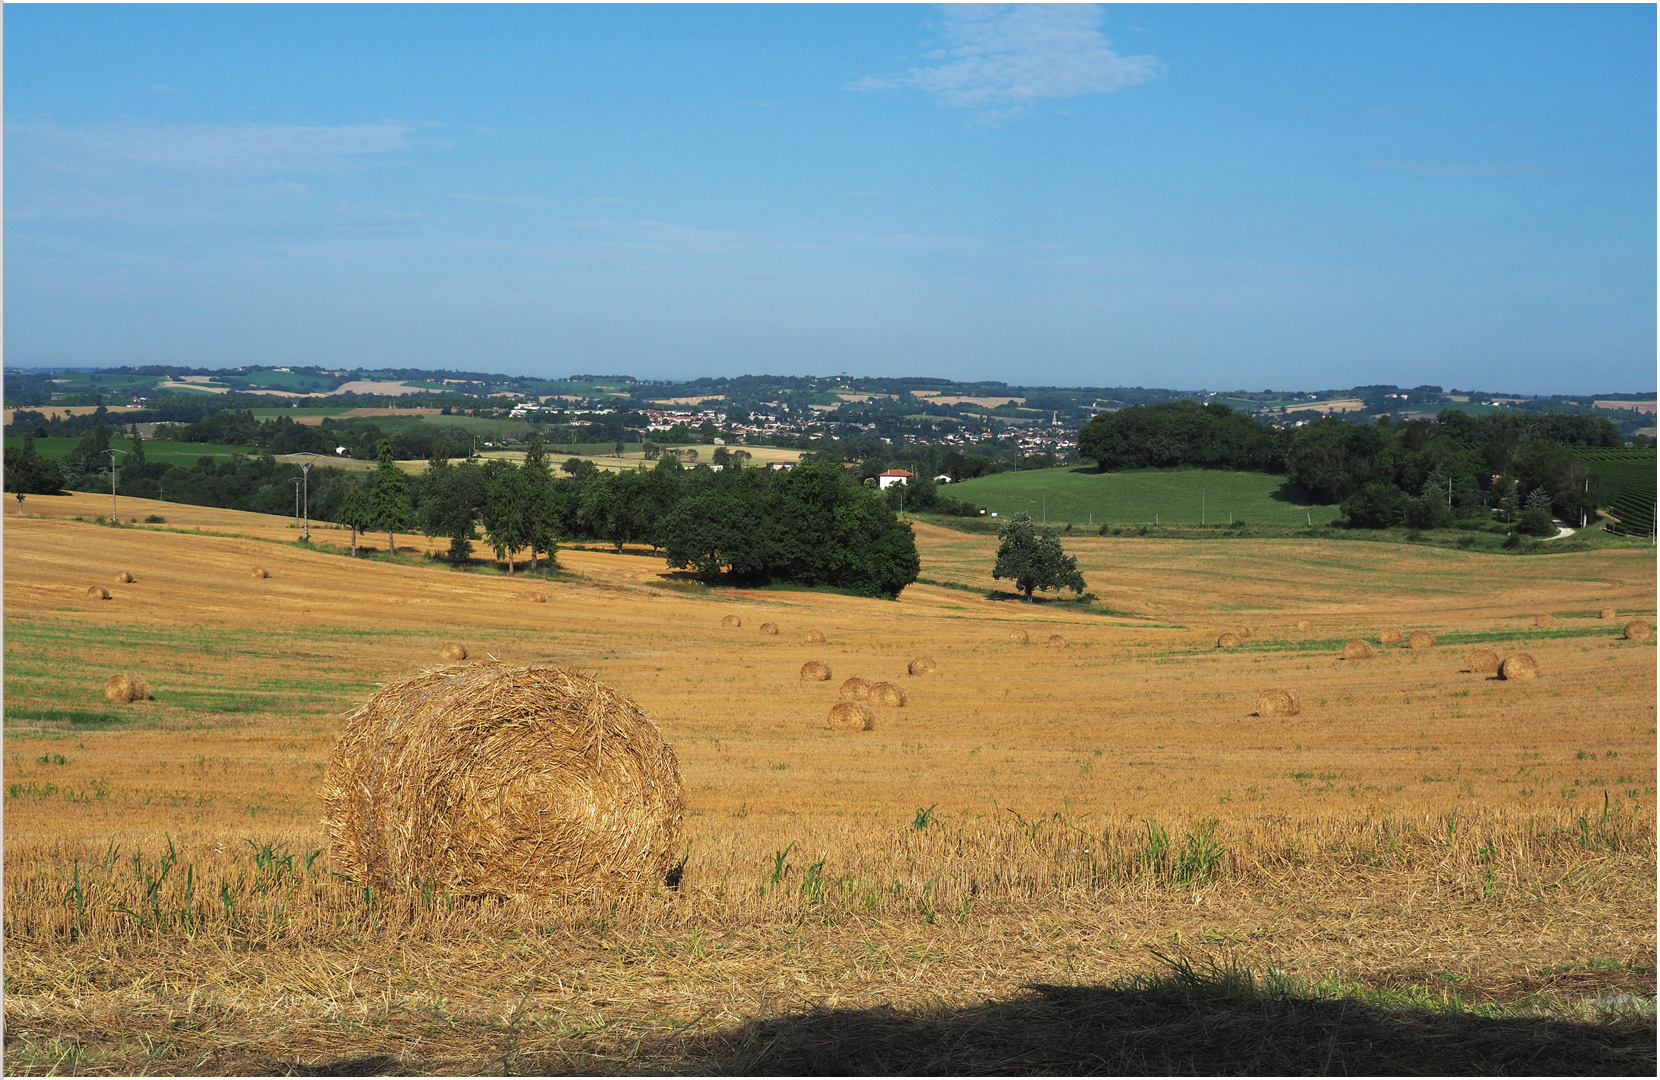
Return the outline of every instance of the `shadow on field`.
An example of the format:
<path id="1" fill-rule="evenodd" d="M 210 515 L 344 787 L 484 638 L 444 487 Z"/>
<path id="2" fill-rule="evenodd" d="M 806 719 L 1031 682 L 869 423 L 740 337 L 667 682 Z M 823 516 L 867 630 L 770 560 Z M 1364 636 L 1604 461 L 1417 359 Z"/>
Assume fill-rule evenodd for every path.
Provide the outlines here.
<path id="1" fill-rule="evenodd" d="M 1655 1075 L 1655 1025 L 1651 1018 L 1628 1018 L 1592 1023 L 1536 1018 L 1496 1018 L 1461 1012 L 1381 1007 L 1353 1000 L 1283 997 L 1243 997 L 1220 1000 L 1120 989 L 1042 985 L 1028 997 L 966 1009 L 937 1009 L 906 1014 L 889 1008 L 822 1011 L 752 1021 L 734 1033 L 690 1049 L 679 1065 L 692 1071 L 742 1075 L 901 1075 L 1178 1074 L 1393 1075 L 1477 1074 L 1514 1075 Z"/>

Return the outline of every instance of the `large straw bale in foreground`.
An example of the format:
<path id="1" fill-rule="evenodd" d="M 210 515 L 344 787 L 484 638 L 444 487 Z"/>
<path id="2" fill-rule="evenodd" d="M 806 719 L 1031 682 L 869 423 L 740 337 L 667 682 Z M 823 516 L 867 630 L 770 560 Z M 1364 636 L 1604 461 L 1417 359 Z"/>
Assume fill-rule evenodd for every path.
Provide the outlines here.
<path id="1" fill-rule="evenodd" d="M 1539 676 L 1539 668 L 1537 663 L 1531 655 L 1526 653 L 1516 653 L 1506 658 L 1500 669 L 1500 677 L 1505 680 L 1533 679 Z"/>
<path id="2" fill-rule="evenodd" d="M 1468 670 L 1473 674 L 1492 675 L 1499 673 L 1501 665 L 1500 659 L 1494 651 L 1484 648 L 1479 648 L 1472 652 L 1468 660 Z"/>
<path id="3" fill-rule="evenodd" d="M 1345 643 L 1342 650 L 1342 658 L 1346 660 L 1358 660 L 1369 659 L 1374 656 L 1374 651 L 1368 643 L 1363 640 L 1355 639 Z"/>
<path id="4" fill-rule="evenodd" d="M 1383 630 L 1380 634 L 1379 640 L 1381 644 L 1399 644 L 1404 641 L 1404 637 L 1402 633 L 1399 629 L 1391 627 Z"/>
<path id="5" fill-rule="evenodd" d="M 1260 717 L 1286 717 L 1295 716 L 1300 713 L 1300 698 L 1295 691 L 1276 688 L 1262 690 L 1257 699 L 1257 712 Z"/>
<path id="6" fill-rule="evenodd" d="M 884 681 L 873 684 L 870 689 L 870 704 L 880 707 L 899 708 L 905 707 L 908 703 L 908 698 L 903 688 L 894 683 Z"/>
<path id="7" fill-rule="evenodd" d="M 1640 620 L 1634 620 L 1627 623 L 1623 630 L 1623 637 L 1628 640 L 1637 641 L 1648 641 L 1652 635 L 1652 629 L 1646 621 Z"/>
<path id="8" fill-rule="evenodd" d="M 1408 636 L 1407 643 L 1409 649 L 1426 649 L 1435 647 L 1435 638 L 1430 632 L 1422 630 L 1415 630 Z"/>
<path id="9" fill-rule="evenodd" d="M 832 730 L 867 731 L 874 729 L 874 713 L 869 705 L 855 701 L 840 701 L 829 710 L 828 725 Z"/>
<path id="10" fill-rule="evenodd" d="M 919 656 L 910 661 L 907 671 L 910 675 L 915 676 L 933 673 L 937 670 L 937 663 L 930 656 Z"/>
<path id="11" fill-rule="evenodd" d="M 335 870 L 384 889 L 410 888 L 433 879 L 458 896 L 571 897 L 581 894 L 607 897 L 660 884 L 682 853 L 683 792 L 676 755 L 635 702 L 592 679 L 547 665 L 522 667 L 477 663 L 441 667 L 384 686 L 350 717 L 330 759 L 321 796 Z"/>
<path id="12" fill-rule="evenodd" d="M 119 673 L 109 677 L 106 683 L 104 692 L 106 699 L 120 703 L 148 700 L 152 695 L 145 679 L 141 676 Z"/>
<path id="13" fill-rule="evenodd" d="M 800 670 L 800 680 L 805 681 L 828 681 L 832 676 L 831 668 L 827 663 L 813 659 L 803 664 Z"/>

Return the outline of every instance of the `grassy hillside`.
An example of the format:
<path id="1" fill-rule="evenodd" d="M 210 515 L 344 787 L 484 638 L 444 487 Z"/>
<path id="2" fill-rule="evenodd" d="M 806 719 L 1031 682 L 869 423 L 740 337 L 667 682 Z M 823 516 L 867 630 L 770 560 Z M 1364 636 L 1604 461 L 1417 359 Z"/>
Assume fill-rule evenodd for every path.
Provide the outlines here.
<path id="1" fill-rule="evenodd" d="M 1139 470 L 1102 474 L 1089 469 L 1062 468 L 1004 473 L 946 486 L 943 493 L 984 506 L 1003 517 L 1025 510 L 1036 520 L 1079 525 L 1128 523 L 1199 524 L 1227 524 L 1231 518 L 1257 525 L 1319 525 L 1338 516 L 1336 505 L 1312 505 L 1300 489 L 1278 476 L 1217 470 Z"/>
<path id="2" fill-rule="evenodd" d="M 223 458 L 236 454 L 257 455 L 260 451 L 252 448 L 210 444 L 147 440 L 144 444 L 146 459 L 151 462 L 162 461 L 187 468 L 194 466 L 201 457 L 208 456 Z M 60 460 L 78 445 L 79 438 L 40 438 L 35 440 L 36 451 L 45 459 Z M 112 439 L 111 448 L 130 451 L 131 443 L 128 439 L 117 437 Z M 4 441 L 6 448 L 21 447 L 24 440 L 16 436 L 7 436 Z"/>

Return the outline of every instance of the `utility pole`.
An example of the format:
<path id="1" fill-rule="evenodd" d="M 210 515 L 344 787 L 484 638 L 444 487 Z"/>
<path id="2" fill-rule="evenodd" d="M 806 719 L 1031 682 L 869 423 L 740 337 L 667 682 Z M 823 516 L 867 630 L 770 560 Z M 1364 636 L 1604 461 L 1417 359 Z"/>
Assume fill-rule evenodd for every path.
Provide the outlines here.
<path id="1" fill-rule="evenodd" d="M 302 476 L 304 492 L 303 511 L 304 515 L 303 522 L 303 540 L 309 543 L 309 471 L 314 463 L 316 454 L 307 454 L 308 459 L 302 463 Z"/>
<path id="2" fill-rule="evenodd" d="M 1202 527 L 1206 524 L 1205 509 L 1205 492 L 1202 488 L 1201 495 L 1201 525 Z"/>
<path id="3" fill-rule="evenodd" d="M 116 455 L 128 452 L 116 449 L 107 449 L 102 452 L 110 457 L 111 492 L 112 496 L 112 524 L 119 526 L 118 504 L 116 500 L 117 480 L 117 460 Z"/>
<path id="4" fill-rule="evenodd" d="M 300 491 L 302 482 L 300 478 L 294 478 L 293 482 L 295 489 L 295 505 L 294 516 L 296 520 L 300 520 Z"/>

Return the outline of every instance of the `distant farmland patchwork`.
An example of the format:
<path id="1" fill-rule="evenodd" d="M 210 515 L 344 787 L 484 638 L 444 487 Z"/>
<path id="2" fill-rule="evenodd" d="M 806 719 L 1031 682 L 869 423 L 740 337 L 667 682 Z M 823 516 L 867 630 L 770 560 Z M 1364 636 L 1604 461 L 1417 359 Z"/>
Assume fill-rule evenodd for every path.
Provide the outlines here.
<path id="1" fill-rule="evenodd" d="M 1314 505 L 1301 490 L 1281 476 L 1216 470 L 1143 470 L 1101 473 L 1085 468 L 1061 468 L 1036 471 L 1002 473 L 946 486 L 942 493 L 974 503 L 1005 517 L 1023 511 L 1040 521 L 1087 526 L 1152 523 L 1182 525 L 1227 524 L 1232 520 L 1257 525 L 1319 525 L 1339 517 L 1336 505 Z"/>

